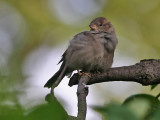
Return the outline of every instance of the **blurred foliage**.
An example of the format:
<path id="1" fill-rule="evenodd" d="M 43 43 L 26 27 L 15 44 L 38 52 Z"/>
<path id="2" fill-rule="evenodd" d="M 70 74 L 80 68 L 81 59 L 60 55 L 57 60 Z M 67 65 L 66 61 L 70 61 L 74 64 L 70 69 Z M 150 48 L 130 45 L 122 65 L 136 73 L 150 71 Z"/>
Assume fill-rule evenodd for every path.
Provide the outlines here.
<path id="1" fill-rule="evenodd" d="M 49 94 L 49 95 L 46 96 L 46 100 L 48 101 L 48 104 L 43 104 L 35 107 L 30 110 L 26 111 L 18 105 L 9 106 L 3 105 L 5 106 L 1 106 L 0 113 L 0 119 L 3 120 L 12 120 L 10 119 L 15 120 L 46 120 L 44 119 L 51 120 L 67 120 L 68 116 L 65 110 L 64 109 L 56 99 L 55 97 Z"/>
<path id="2" fill-rule="evenodd" d="M 107 120 L 138 120 L 134 114 L 125 107 L 117 105 L 118 104 L 109 104 L 109 105 L 102 107 L 95 107 L 94 109 L 101 113 L 102 114 L 104 118 L 102 119 Z"/>
<path id="3" fill-rule="evenodd" d="M 154 84 L 156 85 L 151 85 L 151 90 L 152 90 L 158 86 L 158 84 Z"/>
<path id="4" fill-rule="evenodd" d="M 25 109 L 21 106 L 18 95 L 23 93 L 28 86 L 24 84 L 28 76 L 23 72 L 23 68 L 24 62 L 30 53 L 42 46 L 45 45 L 54 47 L 59 43 L 69 38 L 79 32 L 85 30 L 89 30 L 88 25 L 90 21 L 94 18 L 98 16 L 103 16 L 107 18 L 112 22 L 115 27 L 117 35 L 119 40 L 118 51 L 129 56 L 138 60 L 146 58 L 159 58 L 160 52 L 160 42 L 159 37 L 160 23 L 159 25 L 160 17 L 160 0 L 115 0 L 102 0 L 104 4 L 101 6 L 100 11 L 94 14 L 86 16 L 84 15 L 76 24 L 70 25 L 65 23 L 60 16 L 56 10 L 54 4 L 59 5 L 58 2 L 51 5 L 51 1 L 57 1 L 55 0 L 0 0 L 0 115 L 1 119 L 5 120 L 12 119 L 24 119 Z M 132 110 L 127 110 L 130 108 L 126 105 L 122 107 L 118 105 L 112 104 L 107 107 L 103 107 L 103 111 L 108 114 L 108 116 L 116 120 L 119 115 L 123 118 L 127 118 L 133 115 L 133 120 L 137 117 L 136 113 L 132 113 Z M 46 117 L 44 116 L 50 116 L 50 110 L 53 114 L 57 115 L 53 108 L 47 105 L 41 105 L 36 107 L 27 114 L 27 119 L 41 119 Z M 136 108 L 133 107 L 134 111 L 137 111 L 138 105 L 143 102 L 145 107 L 149 106 L 153 103 L 148 103 L 148 101 L 152 101 L 154 97 L 146 97 L 142 95 L 142 101 L 141 99 L 134 102 L 135 97 L 132 96 L 130 105 L 132 106 L 131 103 L 135 104 Z M 79 13 L 77 13 L 73 10 L 76 8 L 70 10 L 76 14 L 71 13 L 67 13 L 66 9 L 62 9 L 66 16 L 70 14 L 77 15 L 75 18 L 83 16 Z M 153 117 L 149 120 L 158 120 L 159 114 L 159 109 L 156 108 L 156 112 L 154 112 Z M 61 108 L 58 102 L 56 102 L 56 109 Z M 114 111 L 117 115 L 115 119 L 113 115 Z M 99 4 L 98 0 L 93 1 L 98 5 Z M 38 57 L 41 59 L 42 56 Z M 120 110 L 120 114 L 118 113 Z"/>
<path id="5" fill-rule="evenodd" d="M 27 115 L 26 115 L 25 119 L 26 117 L 26 120 L 46 120 L 44 119 L 51 120 L 67 120 L 68 116 L 65 110 L 64 109 L 56 99 L 53 95 L 49 94 L 46 97 L 46 101 L 48 101 L 48 103 L 49 104 L 41 105 L 37 107 L 31 112 Z"/>
<path id="6" fill-rule="evenodd" d="M 99 112 L 103 115 L 104 119 L 109 120 L 157 120 L 159 119 L 160 107 L 160 101 L 155 97 L 151 95 L 147 94 L 136 94 L 138 95 L 133 95 L 126 99 L 124 102 L 121 106 L 116 104 L 110 104 L 106 106 L 100 107 L 93 107 L 95 110 Z"/>
<path id="7" fill-rule="evenodd" d="M 160 100 L 159 102 L 158 98 L 148 94 L 140 94 L 136 95 L 133 95 L 125 100 L 123 104 L 125 107 L 126 105 L 128 109 L 129 108 L 138 118 L 142 119 L 146 119 L 150 117 L 157 109 L 160 109 Z"/>
<path id="8" fill-rule="evenodd" d="M 160 109 L 157 109 L 156 112 L 153 113 L 153 116 L 148 120 L 159 120 L 160 116 Z"/>

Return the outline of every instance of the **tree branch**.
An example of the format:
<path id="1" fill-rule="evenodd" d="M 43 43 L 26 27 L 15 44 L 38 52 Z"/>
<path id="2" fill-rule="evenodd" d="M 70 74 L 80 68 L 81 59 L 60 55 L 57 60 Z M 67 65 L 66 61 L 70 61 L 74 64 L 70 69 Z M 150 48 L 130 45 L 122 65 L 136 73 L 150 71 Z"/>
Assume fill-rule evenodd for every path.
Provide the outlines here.
<path id="1" fill-rule="evenodd" d="M 135 64 L 135 65 L 120 67 L 113 68 L 107 69 L 109 70 L 104 73 L 98 74 L 91 74 L 91 77 L 87 84 L 89 85 L 92 84 L 104 82 L 116 81 L 120 81 L 135 82 L 139 83 L 143 85 L 151 85 L 160 83 L 160 59 L 149 59 L 147 60 L 141 60 L 140 63 Z M 78 84 L 78 80 L 79 76 L 76 72 L 71 78 L 69 82 L 69 86 L 72 86 Z"/>
<path id="2" fill-rule="evenodd" d="M 77 90 L 78 104 L 78 112 L 77 119 L 80 120 L 85 120 L 86 116 L 87 108 L 86 97 L 88 94 L 88 87 L 86 85 L 89 80 L 89 77 L 86 75 L 82 75 L 79 81 Z"/>
<path id="3" fill-rule="evenodd" d="M 89 79 L 90 78 L 86 75 L 82 75 L 79 81 L 77 90 L 78 104 L 78 112 L 77 117 L 72 116 L 68 116 L 70 117 L 66 120 L 85 120 L 86 116 L 87 108 L 86 96 L 88 95 L 88 87 L 86 85 Z"/>

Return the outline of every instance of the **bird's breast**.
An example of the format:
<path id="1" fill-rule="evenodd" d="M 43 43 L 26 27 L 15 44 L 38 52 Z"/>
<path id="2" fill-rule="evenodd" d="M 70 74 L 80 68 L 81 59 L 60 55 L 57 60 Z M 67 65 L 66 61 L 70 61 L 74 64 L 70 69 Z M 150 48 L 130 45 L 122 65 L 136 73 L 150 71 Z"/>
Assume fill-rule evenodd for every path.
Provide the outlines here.
<path id="1" fill-rule="evenodd" d="M 73 70 L 80 69 L 84 69 L 88 71 L 91 71 L 95 69 L 99 70 L 100 69 L 105 69 L 111 66 L 112 62 L 111 63 L 112 59 L 109 55 L 108 57 L 108 54 L 104 47 L 103 40 L 102 38 L 97 38 L 94 36 L 92 36 L 87 39 L 79 39 L 76 41 L 72 41 L 71 45 L 73 45 L 70 47 L 75 49 L 71 49 L 72 53 L 69 59 L 70 59 L 69 64 L 68 64 L 70 68 L 75 69 Z M 80 37 L 82 38 L 83 36 L 81 35 Z"/>

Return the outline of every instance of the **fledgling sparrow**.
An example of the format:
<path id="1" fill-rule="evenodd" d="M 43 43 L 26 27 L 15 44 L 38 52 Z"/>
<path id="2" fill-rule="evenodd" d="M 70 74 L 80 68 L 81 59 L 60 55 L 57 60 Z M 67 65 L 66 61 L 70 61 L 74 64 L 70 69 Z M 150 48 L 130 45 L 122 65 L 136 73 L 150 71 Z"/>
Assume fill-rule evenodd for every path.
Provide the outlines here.
<path id="1" fill-rule="evenodd" d="M 62 62 L 60 69 L 48 80 L 44 87 L 49 87 L 47 88 L 53 87 L 53 88 L 57 86 L 66 75 L 70 74 L 75 70 L 81 70 L 84 72 L 95 72 L 93 71 L 105 72 L 106 70 L 112 66 L 114 54 L 115 49 L 118 42 L 113 25 L 105 18 L 103 17 L 98 17 L 91 22 L 89 26 L 90 27 L 90 31 L 85 31 L 78 34 L 74 36 L 75 37 L 71 40 L 69 45 L 67 49 L 62 56 L 62 58 L 59 63 Z"/>

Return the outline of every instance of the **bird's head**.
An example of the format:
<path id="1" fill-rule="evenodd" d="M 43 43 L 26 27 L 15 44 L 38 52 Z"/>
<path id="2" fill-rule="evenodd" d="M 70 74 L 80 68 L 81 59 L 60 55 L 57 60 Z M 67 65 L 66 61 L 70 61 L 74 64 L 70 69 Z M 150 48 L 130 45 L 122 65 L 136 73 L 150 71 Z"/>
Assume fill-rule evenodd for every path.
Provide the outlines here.
<path id="1" fill-rule="evenodd" d="M 99 18 L 96 18 L 91 22 L 89 26 L 91 29 L 91 31 L 104 32 L 108 32 L 109 33 L 113 31 L 114 31 L 114 29 L 112 25 L 106 18 L 102 17 L 97 17 Z"/>

